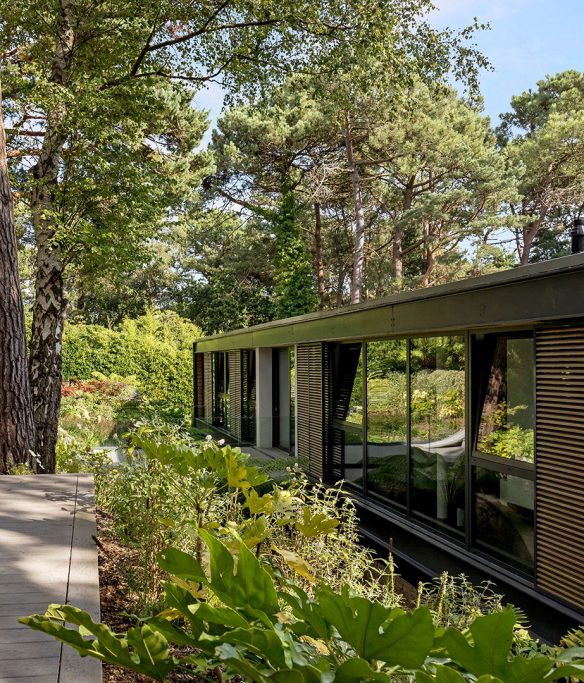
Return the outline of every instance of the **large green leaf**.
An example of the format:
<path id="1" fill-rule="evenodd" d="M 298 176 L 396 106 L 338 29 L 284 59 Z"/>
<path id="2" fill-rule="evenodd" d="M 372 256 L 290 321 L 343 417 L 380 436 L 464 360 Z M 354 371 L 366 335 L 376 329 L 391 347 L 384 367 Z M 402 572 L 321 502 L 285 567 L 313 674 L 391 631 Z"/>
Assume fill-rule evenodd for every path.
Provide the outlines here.
<path id="1" fill-rule="evenodd" d="M 83 656 L 88 656 L 135 671 L 143 673 L 161 683 L 165 680 L 167 674 L 178 666 L 177 660 L 169 655 L 167 638 L 147 624 L 129 630 L 125 637 L 115 634 L 105 625 L 96 623 L 87 612 L 68 605 L 51 605 L 45 615 L 35 615 L 20 619 L 21 623 L 25 624 L 35 630 L 44 632 L 76 649 Z M 79 628 L 67 628 L 62 622 L 73 624 Z M 91 634 L 92 638 L 84 638 L 82 633 Z"/>
<path id="2" fill-rule="evenodd" d="M 157 562 L 162 569 L 172 576 L 187 580 L 198 582 L 206 582 L 207 578 L 203 569 L 198 561 L 190 554 L 174 548 L 168 548 L 157 554 Z"/>
<path id="3" fill-rule="evenodd" d="M 419 668 L 424 662 L 429 653 L 434 641 L 434 628 L 429 609 L 419 608 L 407 614 L 398 609 L 390 609 L 361 597 L 350 596 L 346 590 L 340 596 L 327 589 L 322 589 L 317 595 L 323 616 L 339 633 L 342 639 L 352 647 L 358 656 L 366 660 L 380 660 L 392 666 L 400 666 L 406 669 Z"/>
<path id="4" fill-rule="evenodd" d="M 513 631 L 516 619 L 514 610 L 510 607 L 503 611 L 478 617 L 469 628 L 472 639 L 472 644 L 458 631 L 452 628 L 447 629 L 440 641 L 445 648 L 449 657 L 466 671 L 478 677 L 488 675 L 498 678 L 507 683 L 541 683 L 552 672 L 553 662 L 545 655 L 537 655 L 529 659 L 520 656 L 512 657 L 511 650 L 513 639 Z"/>
<path id="5" fill-rule="evenodd" d="M 279 611 L 278 596 L 271 577 L 261 565 L 258 559 L 243 543 L 239 544 L 237 571 L 235 571 L 235 562 L 226 546 L 206 531 L 201 531 L 201 536 L 209 548 L 211 575 L 209 585 L 218 597 L 228 606 L 238 611 L 242 611 L 254 617 L 261 618 L 261 614 L 272 616 Z"/>
<path id="6" fill-rule="evenodd" d="M 333 683 L 365 683 L 370 682 L 387 683 L 391 683 L 392 680 L 390 676 L 384 673 L 373 670 L 369 663 L 363 659 L 359 658 L 355 658 L 346 661 L 337 669 Z"/>
<path id="7" fill-rule="evenodd" d="M 289 627 L 298 635 L 310 636 L 315 639 L 328 640 L 330 633 L 330 628 L 322 613 L 320 606 L 316 601 L 312 599 L 299 587 L 295 585 L 290 585 L 291 592 L 283 592 L 279 593 L 281 599 L 292 607 L 293 613 L 297 621 Z"/>

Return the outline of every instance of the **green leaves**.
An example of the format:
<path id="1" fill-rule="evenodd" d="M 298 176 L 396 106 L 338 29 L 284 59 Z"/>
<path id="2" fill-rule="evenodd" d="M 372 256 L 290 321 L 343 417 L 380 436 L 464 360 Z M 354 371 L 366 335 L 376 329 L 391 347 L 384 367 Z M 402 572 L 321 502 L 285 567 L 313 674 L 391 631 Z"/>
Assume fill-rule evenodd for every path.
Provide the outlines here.
<path id="1" fill-rule="evenodd" d="M 434 628 L 429 609 L 419 608 L 408 614 L 397 608 L 389 609 L 381 605 L 359 597 L 350 597 L 346 591 L 340 596 L 328 590 L 318 592 L 318 599 L 325 619 L 354 650 L 358 656 L 368 661 L 379 660 L 391 666 L 399 666 L 405 669 L 413 669 L 421 666 L 433 645 L 434 635 Z"/>
<path id="2" fill-rule="evenodd" d="M 295 525 L 297 529 L 305 536 L 310 537 L 314 537 L 331 533 L 339 524 L 339 520 L 329 517 L 323 513 L 319 513 L 313 514 L 308 506 L 305 506 L 302 511 L 302 521 L 297 521 Z"/>
<path id="3" fill-rule="evenodd" d="M 142 673 L 162 683 L 170 671 L 185 664 L 203 670 L 222 666 L 229 676 L 237 674 L 259 683 L 390 683 L 397 677 L 413 675 L 418 683 L 464 683 L 470 674 L 477 683 L 546 683 L 571 676 L 584 681 L 583 648 L 565 649 L 558 661 L 541 654 L 529 658 L 511 655 L 515 615 L 512 609 L 477 618 L 466 635 L 452 628 L 436 631 L 428 608 L 420 608 L 407 613 L 350 594 L 347 588 L 339 594 L 324 586 L 311 598 L 297 586 L 289 586 L 290 592 L 277 594 L 270 575 L 244 543 L 240 543 L 235 557 L 223 543 L 204 531 L 200 534 L 207 546 L 209 571 L 205 571 L 198 560 L 172 548 L 159 554 L 160 565 L 176 579 L 165 584 L 166 611 L 121 635 L 113 633 L 107 626 L 95 623 L 87 613 L 70 606 L 51 605 L 46 615 L 21 618 L 22 623 L 49 634 L 76 649 L 83 656 L 90 656 Z M 169 642 L 196 649 L 199 654 L 178 659 L 169 654 Z M 204 596 L 185 587 L 202 584 L 209 593 Z M 280 600 L 292 609 L 280 611 Z M 68 629 L 62 622 L 78 627 Z"/>
<path id="4" fill-rule="evenodd" d="M 562 672 L 559 668 L 554 670 L 554 662 L 544 655 L 536 655 L 528 659 L 518 656 L 510 656 L 513 639 L 513 631 L 516 621 L 514 610 L 509 607 L 503 611 L 477 618 L 470 627 L 471 644 L 463 634 L 451 628 L 447 629 L 441 640 L 450 658 L 464 670 L 475 675 L 480 680 L 500 680 L 506 683 L 540 683 L 545 680 L 555 680 L 567 675 L 581 675 L 584 670 L 576 665 Z"/>
<path id="5" fill-rule="evenodd" d="M 44 632 L 77 650 L 83 656 L 91 656 L 102 661 L 118 665 L 144 674 L 162 683 L 169 672 L 177 667 L 177 660 L 169 655 L 168 642 L 162 634 L 146 624 L 130 629 L 124 637 L 114 633 L 106 625 L 95 623 L 87 612 L 68 605 L 50 605 L 45 615 L 35 615 L 18 620 L 35 630 Z M 77 626 L 78 629 L 68 628 L 61 623 L 63 622 Z"/>

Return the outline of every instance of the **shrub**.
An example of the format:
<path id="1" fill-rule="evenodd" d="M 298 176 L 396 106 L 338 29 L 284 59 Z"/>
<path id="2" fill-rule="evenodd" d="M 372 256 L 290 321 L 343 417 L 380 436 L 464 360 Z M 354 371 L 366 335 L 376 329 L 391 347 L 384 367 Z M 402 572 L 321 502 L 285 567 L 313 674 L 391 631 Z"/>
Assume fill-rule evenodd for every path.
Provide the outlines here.
<path id="1" fill-rule="evenodd" d="M 166 611 L 120 635 L 105 626 L 94 623 L 89 614 L 69 605 L 51 605 L 44 616 L 35 615 L 20 620 L 32 628 L 49 634 L 75 648 L 81 654 L 137 671 L 163 683 L 173 669 L 203 676 L 212 669 L 214 681 L 236 675 L 257 683 L 283 682 L 296 683 L 388 683 L 411 680 L 421 683 L 463 683 L 471 679 L 483 683 L 546 683 L 570 676 L 584 681 L 584 662 L 581 648 L 568 649 L 556 654 L 533 653 L 529 656 L 514 654 L 512 645 L 516 616 L 512 608 L 474 619 L 466 633 L 454 628 L 436 629 L 428 607 L 417 608 L 408 613 L 352 594 L 347 588 L 337 592 L 326 586 L 319 587 L 311 598 L 292 582 L 276 582 L 270 567 L 255 556 L 242 541 L 238 543 L 235 555 L 209 532 L 200 531 L 209 559 L 203 563 L 194 556 L 169 548 L 158 555 L 159 566 L 172 577 L 164 584 Z M 170 644 L 188 648 L 187 654 L 170 654 Z"/>
<path id="2" fill-rule="evenodd" d="M 135 320 L 125 320 L 114 330 L 95 325 L 67 324 L 63 344 L 63 376 L 66 381 L 91 380 L 96 372 L 108 377 L 113 375 L 135 378 L 136 387 L 146 402 L 155 405 L 163 405 L 183 418 L 190 414 L 192 406 L 192 344 L 201 334 L 199 328 L 172 312 L 151 312 Z"/>

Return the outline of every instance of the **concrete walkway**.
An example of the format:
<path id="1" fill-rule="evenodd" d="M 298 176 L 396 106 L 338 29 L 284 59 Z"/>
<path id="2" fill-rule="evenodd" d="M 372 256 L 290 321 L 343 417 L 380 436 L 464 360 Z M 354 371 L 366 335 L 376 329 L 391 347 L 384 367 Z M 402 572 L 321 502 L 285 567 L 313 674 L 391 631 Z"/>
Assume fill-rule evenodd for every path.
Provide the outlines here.
<path id="1" fill-rule="evenodd" d="M 96 547 L 92 537 L 96 532 L 92 476 L 72 474 L 68 475 L 0 476 L 0 683 L 101 683 L 101 664 L 96 660 L 81 657 L 69 647 L 63 647 L 50 637 L 19 624 L 16 618 L 36 613 L 43 614 L 50 603 L 70 603 L 89 611 L 94 619 L 99 619 L 99 585 Z"/>

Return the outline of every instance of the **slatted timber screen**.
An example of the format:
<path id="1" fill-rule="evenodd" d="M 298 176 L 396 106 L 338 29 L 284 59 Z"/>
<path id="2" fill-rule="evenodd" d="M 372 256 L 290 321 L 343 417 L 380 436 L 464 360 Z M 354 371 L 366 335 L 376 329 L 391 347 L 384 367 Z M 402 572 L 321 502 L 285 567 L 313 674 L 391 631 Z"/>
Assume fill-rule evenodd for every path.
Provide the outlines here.
<path id="1" fill-rule="evenodd" d="M 212 423 L 213 405 L 213 393 L 212 384 L 213 380 L 212 373 L 212 356 L 211 352 L 205 352 L 204 355 L 203 375 L 204 381 L 204 420 L 209 423 Z"/>
<path id="2" fill-rule="evenodd" d="M 298 345 L 296 356 L 297 424 L 298 440 L 298 455 L 308 459 L 308 471 L 313 476 L 322 478 L 323 472 L 323 347 L 321 343 Z"/>
<path id="3" fill-rule="evenodd" d="M 229 371 L 229 396 L 230 426 L 229 430 L 232 435 L 241 440 L 242 393 L 241 368 L 241 350 L 230 351 L 228 355 Z"/>
<path id="4" fill-rule="evenodd" d="M 536 579 L 538 587 L 580 607 L 584 607 L 584 422 L 582 412 L 584 405 L 584 326 L 537 330 L 536 336 Z"/>
<path id="5" fill-rule="evenodd" d="M 194 417 L 204 419 L 204 408 L 205 404 L 204 395 L 204 353 L 194 353 Z"/>

